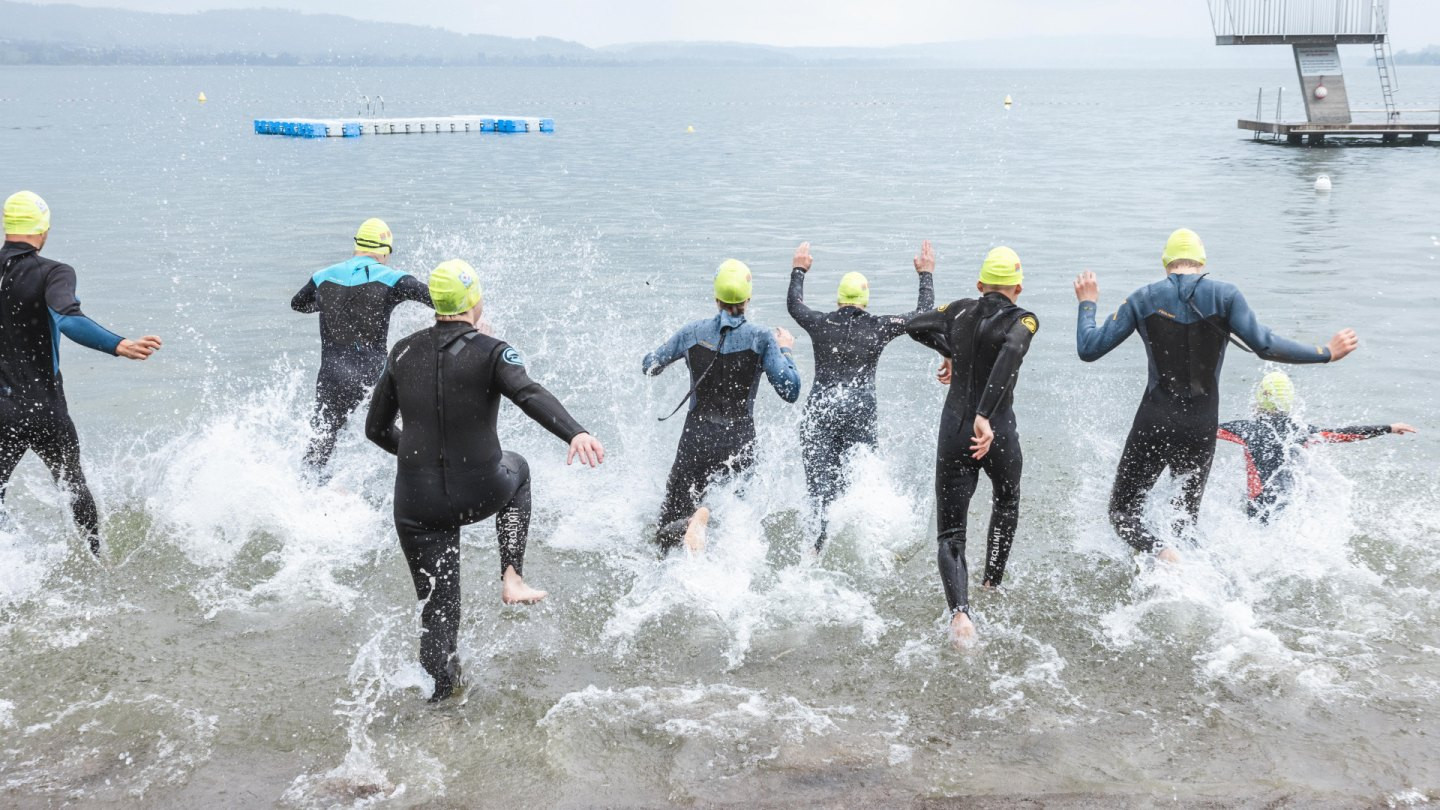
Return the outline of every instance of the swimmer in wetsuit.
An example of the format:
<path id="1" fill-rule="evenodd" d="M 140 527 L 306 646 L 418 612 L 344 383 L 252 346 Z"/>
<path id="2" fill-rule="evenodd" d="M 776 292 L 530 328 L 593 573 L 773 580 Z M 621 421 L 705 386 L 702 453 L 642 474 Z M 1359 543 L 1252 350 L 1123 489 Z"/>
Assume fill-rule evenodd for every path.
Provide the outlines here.
<path id="1" fill-rule="evenodd" d="M 70 496 L 72 515 L 93 554 L 102 553 L 98 512 L 81 467 L 78 435 L 69 414 L 59 366 L 60 335 L 90 349 L 133 360 L 144 360 L 163 345 L 159 337 L 145 336 L 131 341 L 110 332 L 82 313 L 76 293 L 76 273 L 69 265 L 40 256 L 50 233 L 51 211 L 42 198 L 32 192 L 22 191 L 10 196 L 3 205 L 5 240 L 0 253 L 0 517 L 11 477 L 25 452 L 32 449 Z"/>
<path id="2" fill-rule="evenodd" d="M 813 263 L 808 242 L 801 244 L 794 255 L 787 305 L 790 314 L 812 339 L 816 377 L 806 403 L 801 432 L 803 460 L 812 507 L 819 526 L 814 548 L 819 551 L 827 538 L 827 507 L 844 490 L 843 464 L 847 454 L 857 446 L 877 447 L 876 369 L 881 354 L 890 341 L 903 334 L 912 317 L 934 306 L 933 282 L 934 256 L 928 241 L 913 262 L 919 278 L 917 310 L 900 315 L 879 317 L 866 311 L 870 299 L 867 278 L 858 272 L 847 273 L 839 284 L 836 309 L 825 313 L 805 306 L 803 293 L 805 278 Z"/>
<path id="3" fill-rule="evenodd" d="M 1264 375 L 1257 390 L 1255 418 L 1221 423 L 1217 434 L 1219 439 L 1240 445 L 1244 449 L 1247 471 L 1247 515 L 1265 524 L 1284 509 L 1294 482 L 1294 468 L 1300 451 L 1315 444 L 1356 442 L 1388 434 L 1402 435 L 1416 432 L 1412 426 L 1403 423 L 1333 428 L 1322 428 L 1299 422 L 1291 414 L 1295 399 L 1294 386 L 1288 375 L 1278 371 Z"/>
<path id="4" fill-rule="evenodd" d="M 1355 331 L 1342 329 L 1324 346 L 1306 345 L 1278 336 L 1260 322 L 1236 286 L 1206 277 L 1206 253 L 1196 233 L 1183 228 L 1171 234 L 1161 258 L 1168 277 L 1134 291 L 1102 325 L 1095 324 L 1099 289 L 1095 274 L 1088 271 L 1075 280 L 1074 290 L 1078 300 L 1077 352 L 1086 363 L 1101 358 L 1138 330 L 1149 361 L 1149 380 L 1120 459 L 1109 502 L 1109 518 L 1119 536 L 1139 552 L 1157 552 L 1161 559 L 1174 562 L 1179 556 L 1143 524 L 1145 497 L 1166 469 L 1182 480 L 1176 531 L 1193 528 L 1213 459 L 1219 420 L 1219 376 L 1228 343 L 1237 335 L 1243 342 L 1236 345 L 1264 360 L 1294 364 L 1336 362 L 1357 348 Z"/>
<path id="5" fill-rule="evenodd" d="M 432 702 L 449 698 L 459 680 L 460 668 L 456 652 L 461 598 L 459 578 L 460 528 L 495 515 L 504 603 L 534 603 L 547 595 L 526 585 L 522 577 L 531 506 L 530 474 L 524 457 L 502 450 L 495 430 L 501 395 L 570 446 L 566 464 L 577 458 L 592 467 L 604 461 L 602 444 L 583 429 L 550 392 L 528 376 L 519 353 L 505 342 L 477 331 L 483 300 L 478 274 L 464 261 L 452 260 L 439 265 L 431 274 L 428 288 L 436 309 L 437 323 L 396 343 L 374 390 L 366 423 L 366 437 L 398 458 L 393 502 L 396 527 L 422 609 L 421 664 L 435 681 Z"/>
<path id="6" fill-rule="evenodd" d="M 424 283 L 410 275 L 386 266 L 393 251 L 393 235 L 384 221 L 372 218 L 362 223 L 354 238 L 355 257 L 315 273 L 293 298 L 290 307 L 298 313 L 320 313 L 321 363 L 316 382 L 316 397 L 312 421 L 315 432 L 304 455 L 307 468 L 319 484 L 328 479 L 327 467 L 339 434 L 384 367 L 391 314 L 396 306 L 405 300 L 430 305 L 430 296 Z"/>
<path id="7" fill-rule="evenodd" d="M 905 329 L 913 339 L 938 351 L 945 359 L 938 379 L 951 386 L 942 410 L 935 465 L 939 571 L 951 615 L 951 639 L 958 645 L 974 640 L 975 628 L 969 616 L 968 569 L 965 557 L 968 509 L 982 470 L 991 481 L 993 494 L 983 586 L 993 589 L 1001 584 L 1018 521 L 1020 487 L 1023 459 L 1012 402 L 1019 370 L 1039 322 L 1034 315 L 1014 303 L 1024 288 L 1020 258 L 1008 247 L 996 247 L 986 256 L 977 285 L 981 298 L 958 300 L 913 318 Z"/>
<path id="8" fill-rule="evenodd" d="M 800 379 L 792 358 L 794 339 L 783 327 L 771 331 L 745 320 L 745 310 L 752 293 L 751 272 L 745 264 L 732 259 L 721 264 L 714 279 L 715 302 L 720 311 L 715 317 L 689 323 L 642 360 L 644 374 L 654 376 L 683 357 L 690 370 L 691 388 L 676 410 L 689 404 L 684 428 L 669 475 L 655 537 L 663 555 L 683 541 L 692 553 L 703 550 L 710 510 L 702 505 L 708 486 L 747 472 L 755 464 L 753 405 L 762 372 L 785 402 L 797 401 L 800 391 Z"/>

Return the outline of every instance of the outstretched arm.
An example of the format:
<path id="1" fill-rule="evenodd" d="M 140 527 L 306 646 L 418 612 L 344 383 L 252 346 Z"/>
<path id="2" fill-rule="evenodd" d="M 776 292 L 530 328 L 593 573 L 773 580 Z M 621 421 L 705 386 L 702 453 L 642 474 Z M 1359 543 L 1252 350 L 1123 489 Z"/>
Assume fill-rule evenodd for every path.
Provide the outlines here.
<path id="1" fill-rule="evenodd" d="M 91 349 L 130 359 L 144 360 L 163 344 L 157 336 L 145 336 L 135 340 L 129 340 L 111 332 L 84 314 L 76 294 L 76 278 L 73 268 L 67 265 L 58 265 L 51 270 L 46 280 L 45 299 L 51 319 L 58 331 L 74 342 Z"/>
<path id="2" fill-rule="evenodd" d="M 766 335 L 761 359 L 766 375 L 775 391 L 787 402 L 792 403 L 798 399 L 801 388 L 801 381 L 792 356 L 794 338 L 786 329 L 778 328 Z"/>
<path id="3" fill-rule="evenodd" d="M 933 349 L 947 359 L 954 357 L 947 341 L 952 318 L 945 310 L 954 305 L 953 303 L 944 308 L 930 310 L 917 315 L 906 322 L 904 329 L 915 341 Z"/>
<path id="4" fill-rule="evenodd" d="M 398 412 L 398 400 L 392 370 L 394 359 L 393 350 L 373 391 L 365 425 L 366 436 L 373 443 L 392 455 L 398 454 L 401 430 L 395 423 Z"/>
<path id="5" fill-rule="evenodd" d="M 1237 444 L 1243 447 L 1248 445 L 1247 441 L 1242 437 L 1245 432 L 1245 420 L 1236 420 L 1220 424 L 1217 430 L 1217 439 Z"/>
<path id="6" fill-rule="evenodd" d="M 682 357 L 692 344 L 690 336 L 691 331 L 688 326 L 678 331 L 664 343 L 652 352 L 646 355 L 642 362 L 642 369 L 647 376 L 654 376 L 660 374 L 666 367 Z"/>
<path id="7" fill-rule="evenodd" d="M 1097 276 L 1092 272 L 1086 271 L 1074 281 L 1073 287 L 1079 303 L 1077 322 L 1077 353 L 1084 362 L 1094 362 L 1118 346 L 1134 332 L 1137 326 L 1133 308 L 1128 305 L 1128 301 L 1123 301 L 1113 316 L 1101 326 L 1096 325 L 1099 292 Z"/>
<path id="8" fill-rule="evenodd" d="M 933 250 L 929 241 L 922 242 L 921 253 L 912 260 L 918 277 L 917 309 L 901 315 L 885 317 L 881 320 L 885 340 L 888 341 L 906 333 L 906 327 L 911 320 L 934 308 L 934 298 L 933 275 L 935 263 Z"/>
<path id="9" fill-rule="evenodd" d="M 1228 321 L 1231 330 L 1243 340 L 1260 359 L 1291 364 L 1305 364 L 1324 363 L 1340 359 L 1355 348 L 1356 343 L 1353 331 L 1344 329 L 1333 338 L 1329 347 L 1303 344 L 1278 335 L 1260 322 L 1243 295 L 1237 289 L 1230 302 Z"/>
<path id="10" fill-rule="evenodd" d="M 519 353 L 511 347 L 503 343 L 496 347 L 492 365 L 500 393 L 510 399 L 532 419 L 554 435 L 568 443 L 585 431 L 553 394 L 528 376 Z"/>
<path id="11" fill-rule="evenodd" d="M 294 311 L 305 314 L 316 313 L 319 309 L 317 294 L 318 290 L 312 278 L 292 297 L 291 306 Z"/>
<path id="12" fill-rule="evenodd" d="M 809 250 L 809 242 L 804 242 L 797 248 L 792 261 L 792 271 L 787 296 L 787 309 L 789 313 L 800 326 L 808 330 L 809 326 L 823 316 L 818 312 L 805 305 L 803 298 L 804 281 L 813 260 Z"/>
<path id="13" fill-rule="evenodd" d="M 411 301 L 420 303 L 433 308 L 433 305 L 427 284 L 412 276 L 405 273 L 396 283 L 394 287 L 394 294 L 402 301 Z"/>
<path id="14" fill-rule="evenodd" d="M 1415 432 L 1415 428 L 1403 423 L 1397 423 L 1393 425 L 1376 425 L 1329 428 L 1311 427 L 1312 441 L 1323 443 L 1347 443 L 1360 441 L 1394 433 L 1402 435 Z"/>

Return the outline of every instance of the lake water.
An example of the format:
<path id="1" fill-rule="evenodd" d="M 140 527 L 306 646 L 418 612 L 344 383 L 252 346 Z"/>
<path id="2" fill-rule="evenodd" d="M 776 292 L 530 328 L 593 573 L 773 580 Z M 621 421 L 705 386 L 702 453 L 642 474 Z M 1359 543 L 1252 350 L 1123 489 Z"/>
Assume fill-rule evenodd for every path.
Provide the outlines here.
<path id="1" fill-rule="evenodd" d="M 10 806 L 290 807 L 878 806 L 975 798 L 979 806 L 1412 806 L 1440 800 L 1440 494 L 1435 477 L 1440 333 L 1440 151 L 1434 147 L 1290 149 L 1251 142 L 1233 121 L 1253 114 L 1256 88 L 1295 85 L 1287 54 L 1277 49 L 1275 71 L 1023 72 L 837 68 L 292 69 L 6 68 L 0 92 L 0 192 L 32 188 L 55 210 L 48 254 L 76 266 L 86 313 L 123 334 L 160 333 L 166 348 L 142 365 L 63 345 L 65 379 L 111 554 L 98 566 L 82 548 L 42 465 L 23 462 L 8 497 L 13 526 L 0 533 L 0 802 Z M 832 545 L 817 563 L 804 562 L 797 407 L 760 392 L 761 465 L 745 496 L 720 492 L 710 553 L 657 561 L 648 539 L 681 425 L 655 422 L 686 390 L 682 371 L 644 379 L 639 359 L 684 322 L 712 313 L 709 276 L 724 257 L 745 259 L 757 276 L 752 320 L 792 328 L 783 300 L 793 246 L 812 241 L 811 301 L 824 301 L 845 270 L 867 272 L 877 313 L 914 307 L 912 257 L 927 237 L 937 245 L 939 300 L 970 295 L 985 250 L 1008 243 L 1024 257 L 1026 305 L 1042 322 L 1016 392 L 1026 463 L 1020 528 L 1003 592 L 976 595 L 978 646 L 951 650 L 934 558 L 933 446 L 941 399 L 934 354 L 904 339 L 889 348 L 879 370 L 882 451 L 856 461 L 853 491 L 836 505 Z M 351 426 L 340 442 L 333 486 L 309 491 L 299 476 L 318 350 L 316 321 L 287 307 L 310 273 L 347 256 L 357 223 L 383 216 L 397 233 L 396 265 L 419 275 L 455 256 L 480 268 L 495 329 L 611 452 L 600 471 L 564 467 L 562 444 L 506 405 L 501 440 L 531 460 L 536 511 L 526 573 L 552 596 L 531 609 L 500 605 L 492 525 L 466 531 L 461 651 L 471 685 L 463 700 L 427 706 L 413 591 L 389 519 L 393 462 Z M 1202 512 L 1203 544 L 1176 569 L 1137 563 L 1104 519 L 1113 468 L 1145 379 L 1138 340 L 1092 366 L 1075 358 L 1072 277 L 1087 267 L 1100 273 L 1103 311 L 1160 274 L 1161 244 L 1180 225 L 1202 233 L 1215 277 L 1238 282 L 1264 321 L 1289 336 L 1320 342 L 1345 325 L 1361 332 L 1361 351 L 1341 364 L 1294 369 L 1306 418 L 1321 425 L 1411 421 L 1422 433 L 1313 451 L 1296 508 L 1268 529 L 1247 523 L 1239 449 L 1222 445 Z M 555 135 L 467 135 L 312 141 L 252 135 L 251 118 L 353 113 L 360 94 L 384 95 L 390 115 L 501 113 L 554 117 Z M 1233 351 L 1224 372 L 1224 418 L 1243 417 L 1264 365 Z M 1404 68 L 1403 106 L 1434 107 L 1440 69 Z M 1354 106 L 1378 107 L 1378 82 L 1351 56 Z M 392 340 L 426 325 L 426 309 L 398 309 Z M 810 345 L 801 333 L 796 358 L 810 380 Z M 971 526 L 988 516 L 988 485 L 982 485 Z M 1311 189 L 1320 173 L 1335 179 L 1329 195 Z"/>

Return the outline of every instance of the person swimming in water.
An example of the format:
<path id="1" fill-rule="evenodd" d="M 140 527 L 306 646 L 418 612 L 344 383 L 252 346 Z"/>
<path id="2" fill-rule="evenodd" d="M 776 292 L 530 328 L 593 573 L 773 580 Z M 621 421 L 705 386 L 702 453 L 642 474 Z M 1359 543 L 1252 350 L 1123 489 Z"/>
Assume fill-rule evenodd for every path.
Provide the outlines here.
<path id="1" fill-rule="evenodd" d="M 655 540 L 664 555 L 683 541 L 692 554 L 703 550 L 710 512 L 703 503 L 708 487 L 747 473 L 754 465 L 756 433 L 752 410 L 761 374 L 765 375 L 778 395 L 789 404 L 798 400 L 801 384 L 792 356 L 794 337 L 781 327 L 772 331 L 748 321 L 745 314 L 753 289 L 751 272 L 745 264 L 732 258 L 719 265 L 713 284 L 717 315 L 687 324 L 641 361 L 644 374 L 656 376 L 682 357 L 688 365 L 691 379 L 689 391 L 670 416 L 689 405 L 658 520 Z"/>
<path id="2" fill-rule="evenodd" d="M 802 243 L 794 254 L 787 304 L 789 313 L 812 340 L 816 377 L 805 406 L 801 430 L 802 456 L 813 513 L 818 525 L 814 548 L 819 551 L 827 538 L 827 509 L 845 488 L 843 463 L 854 447 L 877 447 L 876 369 L 882 352 L 891 341 L 903 334 L 913 317 L 934 307 L 933 276 L 935 264 L 933 250 L 927 240 L 913 261 L 918 277 L 919 290 L 916 310 L 899 315 L 881 316 L 867 312 L 871 291 L 866 276 L 854 271 L 843 275 L 836 296 L 836 309 L 822 312 L 809 308 L 804 302 L 804 282 L 813 262 L 808 242 Z"/>
<path id="3" fill-rule="evenodd" d="M 951 618 L 950 631 L 952 642 L 960 646 L 973 640 L 977 632 L 969 614 L 968 566 L 965 557 L 969 506 L 982 470 L 991 481 L 993 494 L 983 586 L 994 589 L 1001 584 L 1018 523 L 1020 487 L 1023 461 L 1017 424 L 1012 404 L 1020 367 L 1038 328 L 1037 316 L 1015 304 L 1024 287 L 1020 257 L 1008 247 L 995 247 L 985 258 L 976 287 L 980 298 L 958 300 L 914 317 L 905 329 L 912 338 L 945 357 L 938 378 L 950 387 L 942 410 L 935 462 L 938 567 Z"/>
<path id="4" fill-rule="evenodd" d="M 1109 519 L 1117 534 L 1138 552 L 1153 553 L 1170 563 L 1179 559 L 1173 546 L 1158 539 L 1144 524 L 1143 511 L 1147 496 L 1166 469 L 1181 480 L 1176 533 L 1193 528 L 1213 460 L 1219 417 L 1219 380 L 1226 349 L 1231 342 L 1262 360 L 1294 364 L 1338 362 L 1358 347 L 1355 331 L 1343 328 L 1324 346 L 1302 344 L 1278 335 L 1260 323 L 1236 285 L 1207 278 L 1206 253 L 1199 236 L 1187 228 L 1172 232 L 1161 256 L 1167 277 L 1134 291 L 1102 325 L 1095 324 L 1099 289 L 1095 274 L 1086 270 L 1073 284 L 1077 301 L 1077 354 L 1085 363 L 1100 359 L 1138 330 L 1150 365 L 1147 385 L 1119 461 L 1109 503 Z"/>
<path id="5" fill-rule="evenodd" d="M 374 389 L 366 422 L 366 437 L 397 458 L 393 508 L 396 528 L 422 610 L 421 664 L 435 681 L 432 703 L 450 697 L 461 678 L 457 649 L 460 604 L 460 528 L 496 516 L 503 600 L 507 604 L 538 602 L 548 594 L 527 585 L 522 576 L 531 512 L 530 471 L 522 455 L 501 449 L 496 427 L 501 396 L 511 400 L 535 421 L 569 445 L 567 465 L 577 459 L 593 468 L 604 461 L 604 447 L 575 421 L 555 396 L 528 376 L 521 354 L 507 343 L 478 330 L 484 305 L 479 275 L 463 260 L 450 260 L 434 268 L 427 289 L 436 311 L 436 324 L 396 342 Z"/>
<path id="6" fill-rule="evenodd" d="M 1295 483 L 1295 470 L 1301 451 L 1316 444 L 1356 442 L 1384 435 L 1403 435 L 1416 432 L 1416 428 L 1404 423 L 1328 428 L 1322 428 L 1299 421 L 1292 414 L 1296 400 L 1293 382 L 1284 372 L 1276 371 L 1265 375 L 1257 386 L 1254 418 L 1222 422 L 1217 432 L 1218 438 L 1241 446 L 1244 451 L 1247 473 L 1247 515 L 1265 524 L 1285 508 Z"/>
<path id="7" fill-rule="evenodd" d="M 411 275 L 387 266 L 393 253 L 394 238 L 386 222 L 372 217 L 361 224 L 354 237 L 354 257 L 314 273 L 290 303 L 293 310 L 300 313 L 320 313 L 321 356 L 312 421 L 314 433 L 303 458 L 308 471 L 319 484 L 329 479 L 327 467 L 339 434 L 384 367 L 391 314 L 397 305 L 407 300 L 430 306 L 431 300 L 425 284 Z"/>

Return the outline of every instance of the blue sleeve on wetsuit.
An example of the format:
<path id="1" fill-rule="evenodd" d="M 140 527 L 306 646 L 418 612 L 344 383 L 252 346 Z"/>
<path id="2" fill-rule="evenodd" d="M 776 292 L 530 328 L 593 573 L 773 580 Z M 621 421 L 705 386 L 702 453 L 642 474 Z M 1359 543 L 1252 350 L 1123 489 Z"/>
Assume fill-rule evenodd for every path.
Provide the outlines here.
<path id="1" fill-rule="evenodd" d="M 83 314 L 63 315 L 51 309 L 50 315 L 59 331 L 72 341 L 86 347 L 113 355 L 123 338 L 109 331 Z"/>
<path id="2" fill-rule="evenodd" d="M 1228 321 L 1230 328 L 1261 359 L 1292 364 L 1329 363 L 1330 353 L 1327 347 L 1303 344 L 1277 335 L 1269 328 L 1261 324 L 1242 294 L 1236 288 L 1229 302 Z"/>
<path id="3" fill-rule="evenodd" d="M 684 356 L 685 352 L 695 344 L 693 324 L 685 327 L 678 331 L 657 349 L 646 355 L 642 362 L 642 367 L 645 374 L 651 376 L 657 375 L 674 362 Z"/>
<path id="4" fill-rule="evenodd" d="M 1079 302 L 1077 328 L 1077 353 L 1084 362 L 1092 362 L 1097 360 L 1118 346 L 1136 330 L 1137 324 L 1134 309 L 1127 300 L 1121 303 L 1115 314 L 1101 326 L 1097 326 L 1096 321 L 1097 303 L 1085 301 Z"/>
<path id="5" fill-rule="evenodd" d="M 790 350 L 780 348 L 773 333 L 768 330 L 762 330 L 763 336 L 761 340 L 762 345 L 761 358 L 765 372 L 773 388 L 787 402 L 793 403 L 798 399 L 801 387 L 801 381 Z"/>

